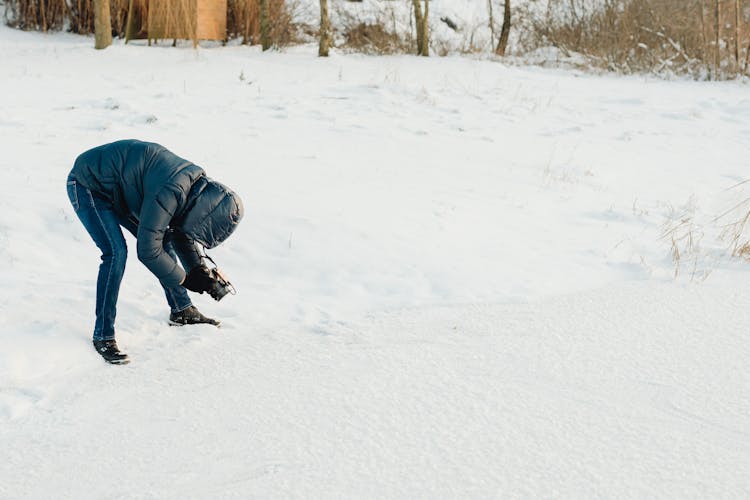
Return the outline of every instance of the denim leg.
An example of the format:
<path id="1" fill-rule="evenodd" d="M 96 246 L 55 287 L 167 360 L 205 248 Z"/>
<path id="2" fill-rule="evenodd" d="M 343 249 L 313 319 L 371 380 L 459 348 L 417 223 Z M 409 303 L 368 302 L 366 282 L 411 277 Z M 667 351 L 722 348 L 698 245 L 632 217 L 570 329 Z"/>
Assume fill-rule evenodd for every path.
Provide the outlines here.
<path id="1" fill-rule="evenodd" d="M 161 285 L 165 293 L 171 312 L 179 312 L 191 306 L 192 302 L 188 295 L 187 290 L 181 286 L 177 286 L 172 288 L 168 288 Z M 137 225 L 130 220 L 120 219 L 120 224 L 137 238 Z M 171 240 L 165 238 L 164 249 L 176 260 L 178 259 L 174 245 Z"/>
<path id="2" fill-rule="evenodd" d="M 67 189 L 70 201 L 78 217 L 102 253 L 97 282 L 96 305 L 96 318 L 93 336 L 94 340 L 106 340 L 115 338 L 115 327 L 116 307 L 120 286 L 124 272 L 127 258 L 127 247 L 116 215 L 110 203 L 100 198 L 95 197 L 92 192 L 79 184 L 75 179 L 69 178 L 67 182 Z"/>
<path id="3" fill-rule="evenodd" d="M 192 305 L 192 301 L 188 295 L 187 291 L 183 286 L 179 285 L 171 288 L 163 287 L 168 302 L 172 313 L 183 311 Z M 164 247 L 165 249 L 175 260 L 179 262 L 173 243 L 169 240 Z"/>

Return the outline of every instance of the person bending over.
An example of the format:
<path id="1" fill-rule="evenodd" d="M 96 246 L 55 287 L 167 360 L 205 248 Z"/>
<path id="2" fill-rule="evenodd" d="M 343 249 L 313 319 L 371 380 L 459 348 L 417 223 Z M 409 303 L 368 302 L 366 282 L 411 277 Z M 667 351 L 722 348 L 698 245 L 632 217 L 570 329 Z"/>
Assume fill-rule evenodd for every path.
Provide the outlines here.
<path id="1" fill-rule="evenodd" d="M 205 265 L 200 247 L 214 248 L 230 236 L 243 216 L 243 205 L 238 195 L 222 184 L 207 177 L 204 170 L 191 162 L 177 156 L 159 144 L 132 140 L 122 140 L 91 149 L 78 156 L 67 179 L 67 193 L 76 214 L 102 253 L 98 276 L 93 341 L 94 348 L 108 362 L 121 365 L 129 362 L 128 356 L 119 350 L 115 338 L 115 320 L 118 295 L 126 263 L 127 249 L 121 226 L 136 236 L 138 258 L 159 280 L 171 310 L 169 321 L 172 326 L 205 323 L 219 326 L 219 322 L 203 315 L 193 306 L 186 289 L 198 293 L 209 292 L 217 301 L 224 295 L 221 287 L 227 283 Z"/>

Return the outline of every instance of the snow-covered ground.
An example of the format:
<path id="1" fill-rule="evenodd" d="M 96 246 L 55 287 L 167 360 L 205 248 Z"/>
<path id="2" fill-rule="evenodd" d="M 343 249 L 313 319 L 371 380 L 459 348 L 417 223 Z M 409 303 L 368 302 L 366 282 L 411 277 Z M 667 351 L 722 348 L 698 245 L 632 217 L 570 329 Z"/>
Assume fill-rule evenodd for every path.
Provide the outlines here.
<path id="1" fill-rule="evenodd" d="M 750 143 L 750 95 L 747 85 L 656 81 L 645 78 L 596 77 L 458 58 L 372 57 L 339 54 L 319 60 L 311 46 L 267 54 L 246 47 L 176 48 L 120 44 L 96 53 L 87 37 L 23 33 L 0 26 L 0 256 L 3 274 L 0 309 L 0 498 L 125 498 L 662 497 L 747 498 L 750 494 L 750 276 L 748 265 L 724 256 L 715 217 L 747 196 L 747 186 L 726 190 L 746 178 Z M 168 327 L 166 303 L 155 280 L 132 254 L 121 293 L 117 339 L 134 361 L 125 367 L 105 365 L 90 347 L 98 253 L 70 207 L 63 186 L 74 157 L 90 147 L 122 137 L 157 141 L 198 164 L 242 194 L 248 214 L 235 235 L 212 254 L 240 291 L 219 303 L 199 295 L 200 310 L 225 320 L 222 329 Z M 705 234 L 693 258 L 686 254 L 677 280 L 661 230 L 668 217 L 692 216 L 694 236 Z"/>

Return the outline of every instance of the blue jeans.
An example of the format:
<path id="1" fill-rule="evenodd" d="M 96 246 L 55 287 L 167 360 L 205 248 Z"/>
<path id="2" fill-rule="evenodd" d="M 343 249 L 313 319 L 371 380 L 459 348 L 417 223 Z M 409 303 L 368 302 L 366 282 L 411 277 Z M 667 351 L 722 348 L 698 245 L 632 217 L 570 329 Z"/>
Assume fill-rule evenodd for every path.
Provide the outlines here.
<path id="1" fill-rule="evenodd" d="M 116 337 L 114 328 L 117 300 L 127 258 L 127 247 L 121 228 L 123 226 L 135 235 L 138 227 L 132 222 L 119 218 L 110 202 L 93 194 L 90 190 L 82 186 L 72 176 L 67 179 L 67 193 L 76 214 L 102 253 L 97 282 L 96 305 L 96 319 L 93 336 L 93 340 L 108 340 Z M 181 286 L 171 288 L 163 287 L 171 312 L 179 312 L 193 305 L 185 288 Z M 165 244 L 165 249 L 173 258 L 178 259 L 172 242 L 168 240 Z"/>

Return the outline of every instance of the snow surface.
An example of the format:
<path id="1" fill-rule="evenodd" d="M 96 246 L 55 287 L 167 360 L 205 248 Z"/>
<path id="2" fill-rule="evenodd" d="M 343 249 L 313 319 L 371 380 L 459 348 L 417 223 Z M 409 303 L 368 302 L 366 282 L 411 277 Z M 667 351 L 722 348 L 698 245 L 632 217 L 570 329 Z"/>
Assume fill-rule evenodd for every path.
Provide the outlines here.
<path id="1" fill-rule="evenodd" d="M 0 249 L 4 285 L 0 301 L 0 498 L 537 497 L 658 497 L 747 498 L 750 494 L 750 299 L 748 266 L 725 255 L 713 218 L 746 196 L 746 185 L 726 190 L 746 178 L 750 137 L 750 97 L 747 86 L 591 76 L 459 58 L 371 57 L 338 54 L 319 60 L 312 45 L 269 54 L 245 47 L 169 48 L 119 44 L 98 53 L 89 38 L 24 33 L 1 27 L 0 37 Z M 166 326 L 168 311 L 158 284 L 132 253 L 118 306 L 118 341 L 134 360 L 124 368 L 105 365 L 90 347 L 98 253 L 69 206 L 63 183 L 76 155 L 91 146 L 126 137 L 158 141 L 240 192 L 248 213 L 234 236 L 212 254 L 240 291 L 219 303 L 196 296 L 201 311 L 225 320 L 223 328 Z M 694 254 L 685 254 L 677 279 L 661 229 L 666 220 L 686 214 L 704 236 Z"/>

